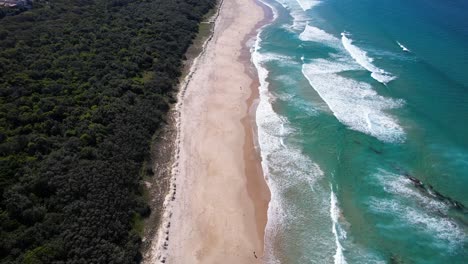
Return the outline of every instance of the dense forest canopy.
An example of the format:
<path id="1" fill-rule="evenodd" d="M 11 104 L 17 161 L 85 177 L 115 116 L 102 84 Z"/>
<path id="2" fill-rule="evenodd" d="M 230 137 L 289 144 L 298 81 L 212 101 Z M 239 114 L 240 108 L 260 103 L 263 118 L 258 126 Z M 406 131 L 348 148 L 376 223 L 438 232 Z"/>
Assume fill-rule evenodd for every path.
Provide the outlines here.
<path id="1" fill-rule="evenodd" d="M 195 35 L 202 16 L 215 4 L 215 0 L 35 0 L 31 9 L 0 9 L 0 263 L 134 263 L 142 260 L 139 252 L 140 238 L 134 222 L 149 214 L 149 208 L 142 196 L 141 180 L 144 162 L 148 159 L 152 136 L 165 121 L 165 115 L 174 99 L 173 91 L 179 77 L 184 54 Z"/>

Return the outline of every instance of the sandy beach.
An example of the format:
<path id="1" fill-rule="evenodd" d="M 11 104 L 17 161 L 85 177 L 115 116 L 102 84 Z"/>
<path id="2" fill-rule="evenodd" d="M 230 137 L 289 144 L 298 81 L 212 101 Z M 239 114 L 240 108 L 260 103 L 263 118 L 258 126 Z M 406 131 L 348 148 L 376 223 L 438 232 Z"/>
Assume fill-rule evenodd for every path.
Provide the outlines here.
<path id="1" fill-rule="evenodd" d="M 255 36 L 256 30 L 265 17 L 263 9 L 252 0 L 224 0 L 219 11 L 212 38 L 206 45 L 205 50 L 195 62 L 187 84 L 179 96 L 177 149 L 170 192 L 165 203 L 166 210 L 163 223 L 150 250 L 145 256 L 144 263 L 262 263 L 264 231 L 267 219 L 267 211 L 270 194 L 261 169 L 260 158 L 254 147 L 254 129 L 252 105 L 258 94 L 258 82 L 251 66 L 249 48 L 246 44 L 249 39 Z"/>

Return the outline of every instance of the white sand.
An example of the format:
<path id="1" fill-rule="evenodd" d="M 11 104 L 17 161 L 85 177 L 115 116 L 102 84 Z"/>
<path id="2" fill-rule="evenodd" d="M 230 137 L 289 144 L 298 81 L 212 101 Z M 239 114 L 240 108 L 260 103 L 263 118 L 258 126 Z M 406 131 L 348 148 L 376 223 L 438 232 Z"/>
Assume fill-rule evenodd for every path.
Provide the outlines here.
<path id="1" fill-rule="evenodd" d="M 181 93 L 179 105 L 179 154 L 174 169 L 175 196 L 172 202 L 172 194 L 168 197 L 171 201 L 167 203 L 166 220 L 151 251 L 145 258 L 146 263 L 192 263 L 260 263 L 263 252 L 263 240 L 269 197 L 269 193 L 261 172 L 258 155 L 254 150 L 250 123 L 248 117 L 248 108 L 256 92 L 250 88 L 256 86 L 254 81 L 245 71 L 250 61 L 240 55 L 246 54 L 243 42 L 249 34 L 254 33 L 255 27 L 264 17 L 264 11 L 252 0 L 224 0 L 217 19 L 214 34 L 205 51 L 194 64 L 195 69 L 186 88 L 185 95 Z"/>

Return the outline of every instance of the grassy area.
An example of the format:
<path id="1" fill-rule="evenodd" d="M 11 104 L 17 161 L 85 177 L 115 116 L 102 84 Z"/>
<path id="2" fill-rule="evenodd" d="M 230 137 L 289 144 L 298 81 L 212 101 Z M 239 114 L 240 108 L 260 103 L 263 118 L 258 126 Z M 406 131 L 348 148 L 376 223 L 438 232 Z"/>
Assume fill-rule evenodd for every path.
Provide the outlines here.
<path id="1" fill-rule="evenodd" d="M 138 214 L 134 214 L 132 218 L 131 224 L 132 228 L 133 231 L 140 236 L 143 236 L 144 228 L 144 220 L 142 216 Z"/>
<path id="2" fill-rule="evenodd" d="M 185 66 L 183 72 L 182 78 L 185 78 L 186 74 L 189 72 L 190 66 L 192 62 L 203 50 L 203 46 L 206 41 L 211 35 L 215 25 L 214 20 L 217 14 L 219 6 L 222 3 L 219 0 L 217 6 L 211 9 L 204 17 L 198 28 L 198 32 L 195 39 L 194 39 L 192 44 L 187 51 L 185 57 L 186 57 Z"/>

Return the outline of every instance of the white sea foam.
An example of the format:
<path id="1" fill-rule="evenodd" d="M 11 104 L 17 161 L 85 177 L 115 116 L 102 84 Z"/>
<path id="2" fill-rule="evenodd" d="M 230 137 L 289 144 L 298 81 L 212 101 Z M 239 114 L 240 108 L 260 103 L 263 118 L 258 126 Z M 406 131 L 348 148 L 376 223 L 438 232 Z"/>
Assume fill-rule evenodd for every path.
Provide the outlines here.
<path id="1" fill-rule="evenodd" d="M 338 120 L 352 129 L 368 134 L 386 142 L 400 142 L 404 140 L 405 135 L 403 130 L 394 118 L 384 111 L 394 108 L 400 107 L 404 101 L 386 98 L 377 94 L 369 84 L 340 76 L 337 72 L 354 69 L 352 65 L 331 62 L 319 59 L 303 65 L 302 72 L 311 85 L 325 102 Z"/>
<path id="2" fill-rule="evenodd" d="M 463 245 L 467 238 L 463 228 L 459 227 L 456 223 L 449 218 L 437 216 L 429 213 L 422 210 L 418 210 L 412 207 L 402 204 L 396 200 L 392 200 L 372 198 L 369 203 L 373 211 L 386 215 L 399 217 L 397 218 L 411 225 L 411 229 L 416 230 L 423 233 L 427 233 L 438 238 L 438 239 L 446 241 L 450 247 L 454 248 Z M 400 229 L 401 225 L 393 223 L 385 227 L 389 228 Z M 439 247 L 444 246 L 438 240 L 433 246 Z"/>
<path id="3" fill-rule="evenodd" d="M 336 61 L 329 60 L 325 59 L 315 59 L 310 62 L 307 64 L 307 68 L 310 73 L 317 74 L 329 74 L 338 73 L 346 71 L 360 70 L 361 68 L 360 66 L 352 62 L 344 60 L 340 62 L 338 58 Z"/>
<path id="4" fill-rule="evenodd" d="M 273 61 L 280 64 L 289 66 L 298 64 L 299 63 L 292 58 L 292 57 L 285 55 L 277 53 L 262 53 L 262 62 L 271 62 Z"/>
<path id="5" fill-rule="evenodd" d="M 321 3 L 321 1 L 315 0 L 296 0 L 303 10 L 304 11 L 310 10 L 311 9 Z"/>
<path id="6" fill-rule="evenodd" d="M 346 232 L 339 227 L 339 223 L 340 211 L 335 193 L 334 193 L 332 188 L 331 187 L 330 200 L 330 216 L 332 220 L 332 231 L 335 237 L 336 248 L 336 252 L 334 256 L 334 263 L 337 264 L 345 264 L 347 263 L 343 254 L 343 247 L 340 242 L 340 239 L 342 239 L 346 238 Z"/>
<path id="7" fill-rule="evenodd" d="M 274 80 L 288 86 L 291 86 L 296 84 L 296 80 L 289 75 L 277 75 L 272 77 Z M 288 93 L 287 95 L 286 93 L 282 95 L 292 97 L 293 95 Z M 283 99 L 286 101 L 288 101 L 288 99 Z"/>
<path id="8" fill-rule="evenodd" d="M 293 105 L 293 109 L 299 109 L 301 114 L 294 116 L 295 119 L 302 118 L 308 118 L 312 116 L 317 116 L 319 113 L 319 111 L 326 111 L 327 107 L 326 105 L 321 105 L 313 104 L 309 101 L 304 99 L 297 95 L 289 93 L 276 93 L 270 97 L 275 98 L 284 102 L 284 104 L 289 104 Z M 274 78 L 275 81 L 279 81 L 287 85 L 295 85 L 298 83 L 291 78 L 284 76 L 280 76 L 280 78 Z"/>
<path id="9" fill-rule="evenodd" d="M 273 15 L 273 21 L 277 19 L 278 15 L 278 11 L 269 1 L 259 0 L 260 2 L 266 6 L 272 11 Z M 277 2 L 279 2 L 278 0 Z"/>
<path id="10" fill-rule="evenodd" d="M 267 166 L 266 170 L 273 168 L 277 170 L 289 170 L 284 172 L 296 177 L 296 179 L 308 174 L 312 168 L 312 174 L 322 174 L 317 165 L 313 163 L 297 149 L 291 146 L 285 150 L 280 141 L 295 131 L 286 119 L 275 112 L 271 104 L 275 97 L 269 92 L 267 79 L 268 73 L 263 64 L 272 58 L 270 56 L 266 56 L 258 51 L 260 38 L 258 37 L 253 56 L 253 60 L 258 72 L 261 85 L 259 89 L 260 95 L 260 101 L 257 110 L 256 119 L 259 130 L 258 134 L 262 155 L 267 154 L 263 160 Z M 280 163 L 288 163 L 287 167 L 275 166 Z M 273 160 L 276 162 L 268 163 L 269 160 Z M 312 179 L 314 177 L 306 177 Z M 292 174 L 299 173 L 296 175 Z"/>
<path id="11" fill-rule="evenodd" d="M 302 31 L 305 27 L 309 19 L 301 7 L 298 3 L 298 2 L 290 0 L 276 0 L 276 2 L 280 3 L 283 7 L 289 11 L 289 13 L 293 19 L 293 24 L 289 27 L 285 27 L 288 29 L 292 31 Z"/>
<path id="12" fill-rule="evenodd" d="M 404 176 L 396 174 L 391 173 L 384 170 L 379 170 L 376 176 L 380 183 L 384 188 L 385 191 L 391 194 L 406 198 L 412 201 L 416 201 L 419 205 L 428 210 L 435 212 L 441 213 L 445 213 L 449 210 L 449 206 L 443 202 L 424 195 L 419 192 L 412 187 L 412 183 L 409 179 Z"/>
<path id="13" fill-rule="evenodd" d="M 384 111 L 401 106 L 403 101 L 386 98 L 379 95 L 375 92 L 369 84 L 342 77 L 338 73 L 346 71 L 360 70 L 364 68 L 372 72 L 371 76 L 383 83 L 387 82 L 394 77 L 373 65 L 372 59 L 368 57 L 366 53 L 352 44 L 352 41 L 343 34 L 342 41 L 346 54 L 340 44 L 340 40 L 332 35 L 320 29 L 308 24 L 299 37 L 302 41 L 315 41 L 324 43 L 330 46 L 339 46 L 339 52 L 335 54 L 331 54 L 331 59 L 315 59 L 308 63 L 303 64 L 303 73 L 313 87 L 327 104 L 339 121 L 353 129 L 359 131 L 369 134 L 381 140 L 388 142 L 396 142 L 404 140 L 404 131 L 392 117 Z"/>
<path id="14" fill-rule="evenodd" d="M 301 110 L 304 116 L 296 116 L 296 118 L 309 117 L 313 116 L 317 116 L 319 112 L 318 111 L 316 107 L 306 100 L 301 99 L 296 97 L 293 103 L 295 108 Z"/>
<path id="15" fill-rule="evenodd" d="M 372 198 L 370 205 L 373 210 L 382 214 L 395 215 L 399 218 L 412 225 L 416 229 L 421 232 L 427 232 L 434 235 L 439 239 L 447 241 L 450 246 L 457 246 L 462 244 L 467 238 L 464 230 L 448 217 L 444 215 L 449 211 L 449 206 L 442 202 L 423 195 L 415 189 L 411 188 L 412 184 L 410 180 L 401 175 L 390 173 L 384 170 L 379 170 L 375 176 L 379 181 L 378 186 L 383 186 L 385 191 L 395 197 L 395 199 L 388 199 Z M 392 228 L 395 228 L 394 224 Z M 396 228 L 399 228 L 398 224 Z"/>
<path id="16" fill-rule="evenodd" d="M 343 32 L 341 35 L 341 40 L 344 47 L 355 61 L 367 70 L 371 72 L 371 77 L 380 82 L 386 84 L 391 81 L 395 79 L 396 77 L 389 73 L 379 68 L 372 63 L 373 59 L 367 55 L 367 52 L 354 45 L 352 39 L 348 38 L 347 34 Z"/>
<path id="17" fill-rule="evenodd" d="M 409 49 L 399 42 L 397 40 L 396 42 L 400 47 L 403 51 L 407 52 L 411 52 Z"/>
<path id="18" fill-rule="evenodd" d="M 339 39 L 334 36 L 333 35 L 328 33 L 323 30 L 316 27 L 307 24 L 303 32 L 299 35 L 299 39 L 303 41 L 310 41 L 323 43 L 335 45 L 339 43 Z"/>
<path id="19" fill-rule="evenodd" d="M 260 99 L 256 114 L 256 121 L 258 129 L 258 138 L 264 174 L 271 192 L 271 198 L 268 210 L 268 221 L 265 236 L 265 257 L 267 263 L 279 263 L 275 258 L 272 244 L 275 240 L 275 236 L 293 216 L 287 214 L 280 195 L 281 191 L 286 189 L 300 182 L 304 182 L 313 187 L 316 180 L 324 174 L 318 166 L 302 153 L 300 149 L 286 142 L 287 137 L 294 131 L 286 119 L 275 112 L 271 104 L 274 98 L 269 91 L 267 82 L 268 70 L 262 65 L 271 58 L 259 52 L 261 39 L 259 34 L 256 41 L 252 55 L 253 62 L 257 69 L 260 81 L 259 94 Z"/>

